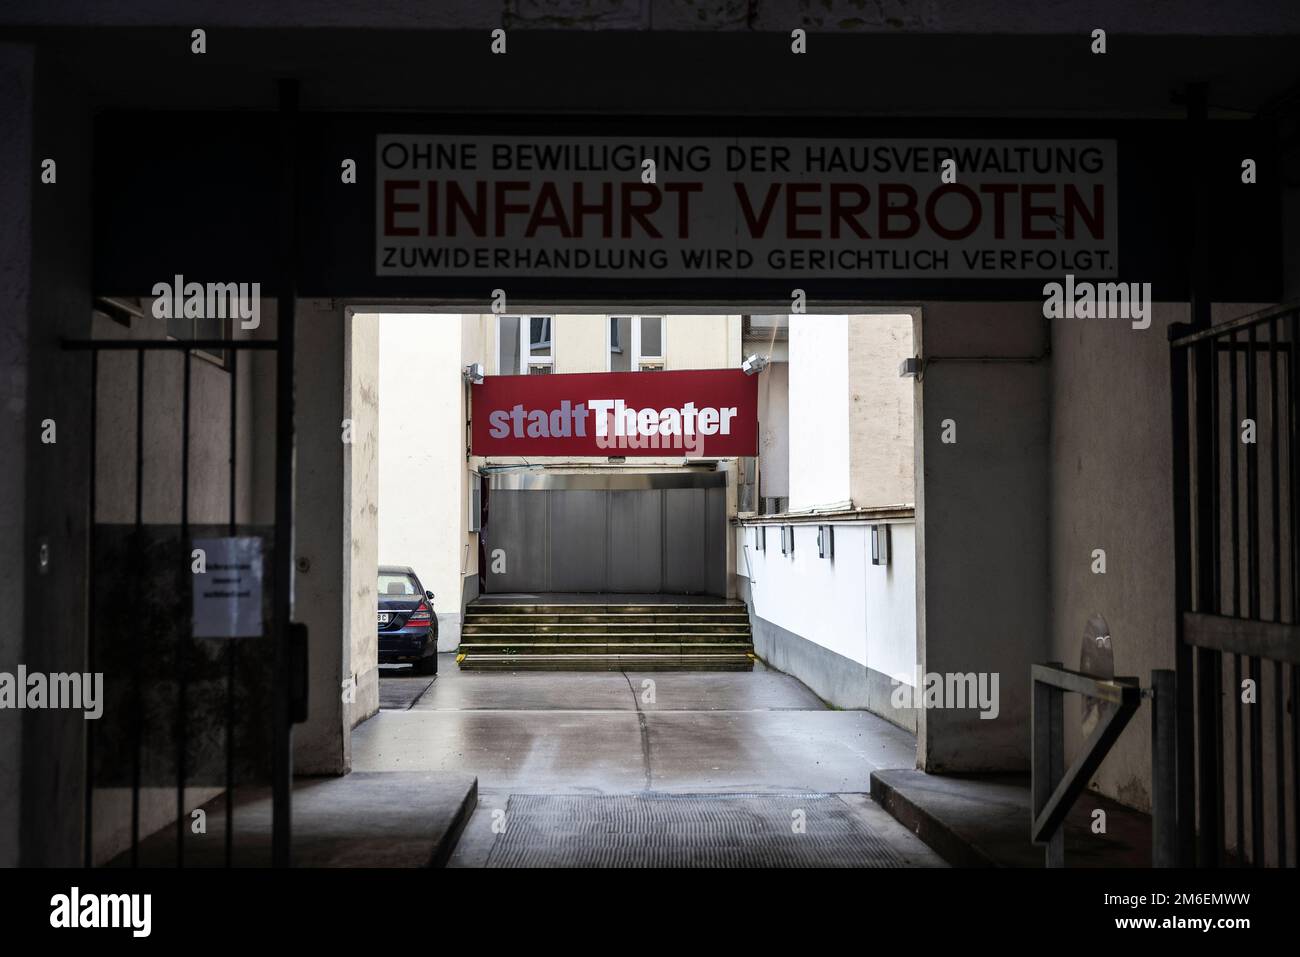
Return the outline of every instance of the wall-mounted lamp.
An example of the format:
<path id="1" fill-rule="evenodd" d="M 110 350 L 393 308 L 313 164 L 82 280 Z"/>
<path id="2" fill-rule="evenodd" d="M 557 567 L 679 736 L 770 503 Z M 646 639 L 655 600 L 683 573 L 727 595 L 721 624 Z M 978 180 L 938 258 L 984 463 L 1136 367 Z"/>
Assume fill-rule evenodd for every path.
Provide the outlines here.
<path id="1" fill-rule="evenodd" d="M 765 355 L 751 354 L 743 360 L 741 367 L 745 374 L 751 376 L 757 374 L 767 367 L 770 361 L 770 357 Z"/>
<path id="2" fill-rule="evenodd" d="M 907 357 L 901 362 L 899 376 L 905 378 L 915 378 L 919 376 L 921 365 L 921 361 L 919 357 Z"/>
<path id="3" fill-rule="evenodd" d="M 871 564 L 886 567 L 889 563 L 890 541 L 889 524 L 875 524 L 870 527 Z"/>
<path id="4" fill-rule="evenodd" d="M 818 541 L 819 557 L 823 559 L 833 559 L 834 553 L 834 527 L 831 525 L 818 525 Z"/>
<path id="5" fill-rule="evenodd" d="M 472 385 L 481 384 L 484 380 L 484 368 L 481 363 L 476 362 L 464 367 L 462 374 L 466 382 Z"/>

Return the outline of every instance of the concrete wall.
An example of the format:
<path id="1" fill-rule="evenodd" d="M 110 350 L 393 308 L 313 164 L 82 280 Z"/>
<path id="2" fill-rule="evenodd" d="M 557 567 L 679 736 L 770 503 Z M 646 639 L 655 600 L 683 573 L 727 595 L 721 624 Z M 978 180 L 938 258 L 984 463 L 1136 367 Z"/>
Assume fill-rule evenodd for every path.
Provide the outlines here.
<path id="1" fill-rule="evenodd" d="M 901 360 L 913 355 L 912 316 L 905 315 L 854 315 L 848 321 L 849 448 L 850 470 L 848 491 L 855 507 L 873 507 L 915 504 L 912 380 L 897 375 Z"/>
<path id="2" fill-rule="evenodd" d="M 555 355 L 555 372 L 560 373 L 604 372 L 608 363 L 606 318 L 598 315 L 558 315 L 554 318 L 553 335 Z"/>
<path id="3" fill-rule="evenodd" d="M 861 521 L 834 523 L 834 558 L 819 558 L 816 524 L 794 524 L 795 547 L 792 555 L 781 554 L 779 525 L 749 525 L 738 528 L 738 544 L 747 557 L 739 562 L 738 574 L 744 578 L 741 591 L 750 603 L 756 650 L 766 662 L 798 678 L 822 698 L 837 707 L 868 709 L 912 731 L 916 716 L 910 707 L 896 708 L 891 698 L 897 684 L 913 686 L 916 657 L 914 523 L 904 520 L 889 523 L 893 552 L 889 566 L 870 564 L 870 525 Z M 765 548 L 758 549 L 759 530 L 766 527 Z"/>
<path id="4" fill-rule="evenodd" d="M 1046 354 L 1049 333 L 1039 302 L 998 304 L 924 303 L 915 333 L 926 369 L 915 386 L 917 434 L 917 620 L 919 657 L 926 673 L 999 673 L 1001 708 L 997 720 L 980 719 L 975 710 L 928 709 L 918 715 L 918 764 L 926 770 L 944 772 L 1025 769 L 1029 759 L 1029 667 L 1048 651 L 1048 469 L 1051 386 Z M 956 444 L 942 443 L 944 419 L 956 423 Z M 990 363 L 953 360 L 997 355 L 1018 361 Z"/>
<path id="5" fill-rule="evenodd" d="M 344 537 L 344 604 L 340 612 L 347 623 L 344 643 L 350 666 L 345 672 L 353 675 L 358 693 L 345 722 L 351 728 L 378 710 L 378 642 L 376 624 L 380 502 L 379 469 L 379 384 L 380 327 L 378 315 L 349 314 L 345 328 L 347 347 L 344 380 L 346 384 L 345 419 L 352 423 L 351 443 L 344 448 L 347 507 Z"/>
<path id="6" fill-rule="evenodd" d="M 32 122 L 35 105 L 35 55 L 30 48 L 6 44 L 0 46 L 0 168 L 8 172 L 0 181 L 0 448 L 19 451 L 27 445 L 28 331 L 32 294 L 32 241 L 31 192 L 37 168 Z M 0 671 L 12 673 L 23 660 L 24 583 L 29 564 L 24 520 L 27 464 L 24 456 L 15 453 L 0 472 Z M 19 863 L 22 773 L 22 711 L 0 710 L 0 867 L 13 867 Z"/>
<path id="7" fill-rule="evenodd" d="M 31 672 L 84 671 L 87 615 L 86 563 L 89 457 L 90 357 L 62 351 L 60 338 L 86 338 L 90 332 L 92 296 L 90 288 L 91 238 L 90 208 L 92 141 L 86 91 L 44 56 L 36 60 L 34 125 L 10 132 L 34 146 L 32 156 L 57 158 L 57 185 L 32 184 L 26 198 L 30 204 L 31 258 L 19 257 L 14 266 L 31 269 L 27 321 L 28 368 L 26 417 L 22 444 L 9 451 L 26 458 L 24 564 L 24 662 Z M 73 865 L 81 862 L 85 721 L 80 712 L 47 710 L 23 715 L 23 747 L 21 859 L 26 866 Z M 58 443 L 41 444 L 41 422 L 48 418 L 57 422 Z M 47 544 L 51 561 L 44 575 L 35 571 L 34 558 L 41 543 Z M 34 172 L 30 164 L 20 176 Z"/>
<path id="8" fill-rule="evenodd" d="M 347 523 L 350 497 L 349 450 L 342 440 L 342 424 L 348 410 L 347 366 L 348 340 L 343 310 L 330 301 L 303 300 L 297 306 L 295 376 L 297 400 L 295 404 L 295 548 L 294 617 L 308 628 L 310 681 L 308 720 L 294 729 L 295 772 L 307 774 L 342 774 L 350 766 L 350 729 L 354 710 L 363 713 L 377 705 L 377 682 L 357 687 L 354 705 L 343 702 L 343 681 L 355 675 L 363 679 L 367 670 L 351 660 L 351 616 L 346 575 L 351 566 Z"/>
<path id="9" fill-rule="evenodd" d="M 849 441 L 848 315 L 803 315 L 791 317 L 789 335 L 790 511 L 819 508 L 846 507 L 850 498 Z"/>
<path id="10" fill-rule="evenodd" d="M 1116 675 L 1134 676 L 1148 686 L 1152 669 L 1174 667 L 1174 577 L 1168 324 L 1191 319 L 1186 303 L 1156 303 L 1151 328 L 1137 331 L 1122 321 L 1061 320 L 1053 323 L 1051 522 L 1051 658 L 1079 668 L 1082 631 L 1089 615 L 1102 614 L 1110 627 Z M 1150 703 L 1146 701 L 1090 782 L 1097 791 L 1141 811 L 1151 809 Z M 1073 760 L 1082 745 L 1079 699 L 1066 697 L 1066 760 Z M 1211 312 L 1216 323 L 1257 310 L 1261 304 L 1217 304 Z M 1225 793 L 1229 843 L 1235 840 L 1235 792 L 1230 784 Z M 1225 711 L 1231 729 L 1232 667 L 1225 668 Z M 1260 701 L 1272 701 L 1271 669 L 1265 667 Z M 1093 549 L 1105 549 L 1106 573 L 1093 572 Z M 1224 568 L 1230 576 L 1230 540 L 1225 518 Z M 1227 423 L 1228 391 L 1224 372 L 1220 414 Z M 1259 420 L 1262 437 L 1272 431 L 1262 402 Z M 1233 767 L 1233 735 L 1228 732 L 1224 763 Z M 1272 754 L 1271 721 L 1266 718 L 1265 754 Z M 1261 574 L 1261 594 L 1271 595 L 1271 575 Z M 1261 503 L 1261 522 L 1269 524 L 1267 495 Z M 1260 395 L 1267 396 L 1268 381 L 1261 372 Z M 1271 833 L 1266 842 L 1271 856 L 1276 845 Z M 1221 487 L 1229 487 L 1226 464 Z M 1232 599 L 1225 596 L 1225 608 L 1231 613 Z M 1266 791 L 1272 801 L 1271 778 Z"/>
<path id="11" fill-rule="evenodd" d="M 211 23 L 215 25 L 291 27 L 488 30 L 504 22 L 531 30 L 627 31 L 652 28 L 663 31 L 787 32 L 791 23 L 838 33 L 927 33 L 1088 34 L 1097 20 L 1090 10 L 1059 2 L 1011 9 L 1001 3 L 912 6 L 897 1 L 867 7 L 853 0 L 827 0 L 814 8 L 797 0 L 774 0 L 749 10 L 738 4 L 698 5 L 672 0 L 613 0 L 603 3 L 577 3 L 558 8 L 544 4 L 511 4 L 504 0 L 449 0 L 433 8 L 416 0 L 393 0 L 379 8 L 362 0 L 339 0 L 324 8 L 307 0 L 288 0 L 280 5 L 245 8 L 211 0 L 199 0 L 185 16 L 159 0 L 120 8 L 86 3 L 50 4 L 32 0 L 15 0 L 4 9 L 0 22 L 52 24 L 80 23 L 114 25 Z M 1230 13 L 1218 4 L 1179 4 L 1177 19 L 1163 14 L 1160 8 L 1124 4 L 1108 8 L 1106 22 L 1115 34 L 1130 33 L 1235 35 L 1273 32 L 1296 27 L 1292 9 L 1266 0 L 1244 0 Z"/>
<path id="12" fill-rule="evenodd" d="M 411 565 L 427 589 L 435 593 L 434 608 L 439 620 L 439 648 L 454 650 L 459 642 L 463 580 L 466 558 L 468 468 L 464 408 L 466 388 L 461 373 L 464 326 L 477 324 L 471 316 L 403 313 L 379 317 L 379 493 L 382 504 L 379 515 L 379 564 Z"/>
<path id="13" fill-rule="evenodd" d="M 790 493 L 789 362 L 772 362 L 761 374 L 758 393 L 759 437 L 759 455 L 760 495 L 769 498 L 789 497 Z"/>
<path id="14" fill-rule="evenodd" d="M 1084 627 L 1091 615 L 1102 613 L 1111 629 L 1116 674 L 1137 676 L 1147 686 L 1152 668 L 1173 668 L 1174 601 L 1169 356 L 1166 326 L 1190 317 L 1186 304 L 1157 304 L 1150 329 L 1134 330 L 1125 321 L 1057 321 L 1052 324 L 1051 616 L 1050 657 L 1078 669 Z M 1150 705 L 1146 701 L 1091 782 L 1104 794 L 1143 811 L 1150 808 Z M 1066 696 L 1066 761 L 1072 761 L 1082 743 L 1079 696 Z M 1106 574 L 1093 574 L 1093 549 L 1106 550 Z"/>

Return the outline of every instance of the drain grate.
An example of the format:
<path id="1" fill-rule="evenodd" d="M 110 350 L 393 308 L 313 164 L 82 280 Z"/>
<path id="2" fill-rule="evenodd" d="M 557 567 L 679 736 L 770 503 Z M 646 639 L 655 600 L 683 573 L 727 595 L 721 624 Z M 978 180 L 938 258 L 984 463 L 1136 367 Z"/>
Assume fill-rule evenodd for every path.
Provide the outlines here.
<path id="1" fill-rule="evenodd" d="M 843 802 L 831 794 L 644 794 L 628 795 L 510 795 L 502 833 L 498 834 L 487 861 L 487 867 L 902 867 L 903 860 Z"/>

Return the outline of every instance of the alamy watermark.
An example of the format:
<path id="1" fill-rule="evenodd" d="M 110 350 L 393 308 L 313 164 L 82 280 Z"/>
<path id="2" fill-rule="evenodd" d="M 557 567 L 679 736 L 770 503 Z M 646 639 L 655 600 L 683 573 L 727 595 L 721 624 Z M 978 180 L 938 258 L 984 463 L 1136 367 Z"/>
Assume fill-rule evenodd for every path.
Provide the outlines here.
<path id="1" fill-rule="evenodd" d="M 1050 282 L 1043 286 L 1044 303 L 1043 316 L 1050 319 L 1069 319 L 1114 318 L 1130 320 L 1133 329 L 1150 328 L 1152 316 L 1152 300 L 1151 283 L 1134 283 L 1075 281 L 1073 274 L 1067 274 L 1064 283 Z"/>
<path id="2" fill-rule="evenodd" d="M 53 673 L 29 672 L 25 665 L 18 665 L 16 673 L 0 672 L 0 709 L 62 709 L 83 710 L 85 720 L 98 720 L 103 714 L 103 673 Z"/>
<path id="3" fill-rule="evenodd" d="M 890 701 L 895 708 L 956 709 L 979 709 L 981 719 L 996 719 L 1000 712 L 999 673 L 922 673 L 918 666 L 914 685 L 908 685 L 894 678 L 891 683 L 894 687 Z"/>
<path id="4" fill-rule="evenodd" d="M 50 927 L 62 929 L 93 928 L 130 928 L 134 937 L 149 937 L 151 932 L 151 895 L 138 893 L 111 894 L 107 893 L 83 893 L 74 885 L 68 894 L 57 894 L 51 897 Z"/>
<path id="5" fill-rule="evenodd" d="M 183 275 L 177 273 L 171 282 L 160 282 L 153 284 L 152 293 L 155 298 L 152 308 L 154 318 L 165 319 L 193 318 L 198 319 L 239 319 L 243 330 L 252 330 L 260 327 L 260 283 L 210 283 L 185 282 Z"/>

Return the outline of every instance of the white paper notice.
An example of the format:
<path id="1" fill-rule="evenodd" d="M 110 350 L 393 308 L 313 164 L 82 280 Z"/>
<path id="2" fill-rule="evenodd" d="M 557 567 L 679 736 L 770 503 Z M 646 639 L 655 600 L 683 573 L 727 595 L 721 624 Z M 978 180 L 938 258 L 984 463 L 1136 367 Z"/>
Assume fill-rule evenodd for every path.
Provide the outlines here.
<path id="1" fill-rule="evenodd" d="M 193 574 L 193 636 L 206 638 L 260 637 L 263 632 L 262 609 L 262 539 L 258 537 L 226 537 L 193 540 L 193 548 L 203 550 L 206 556 L 206 572 Z"/>

